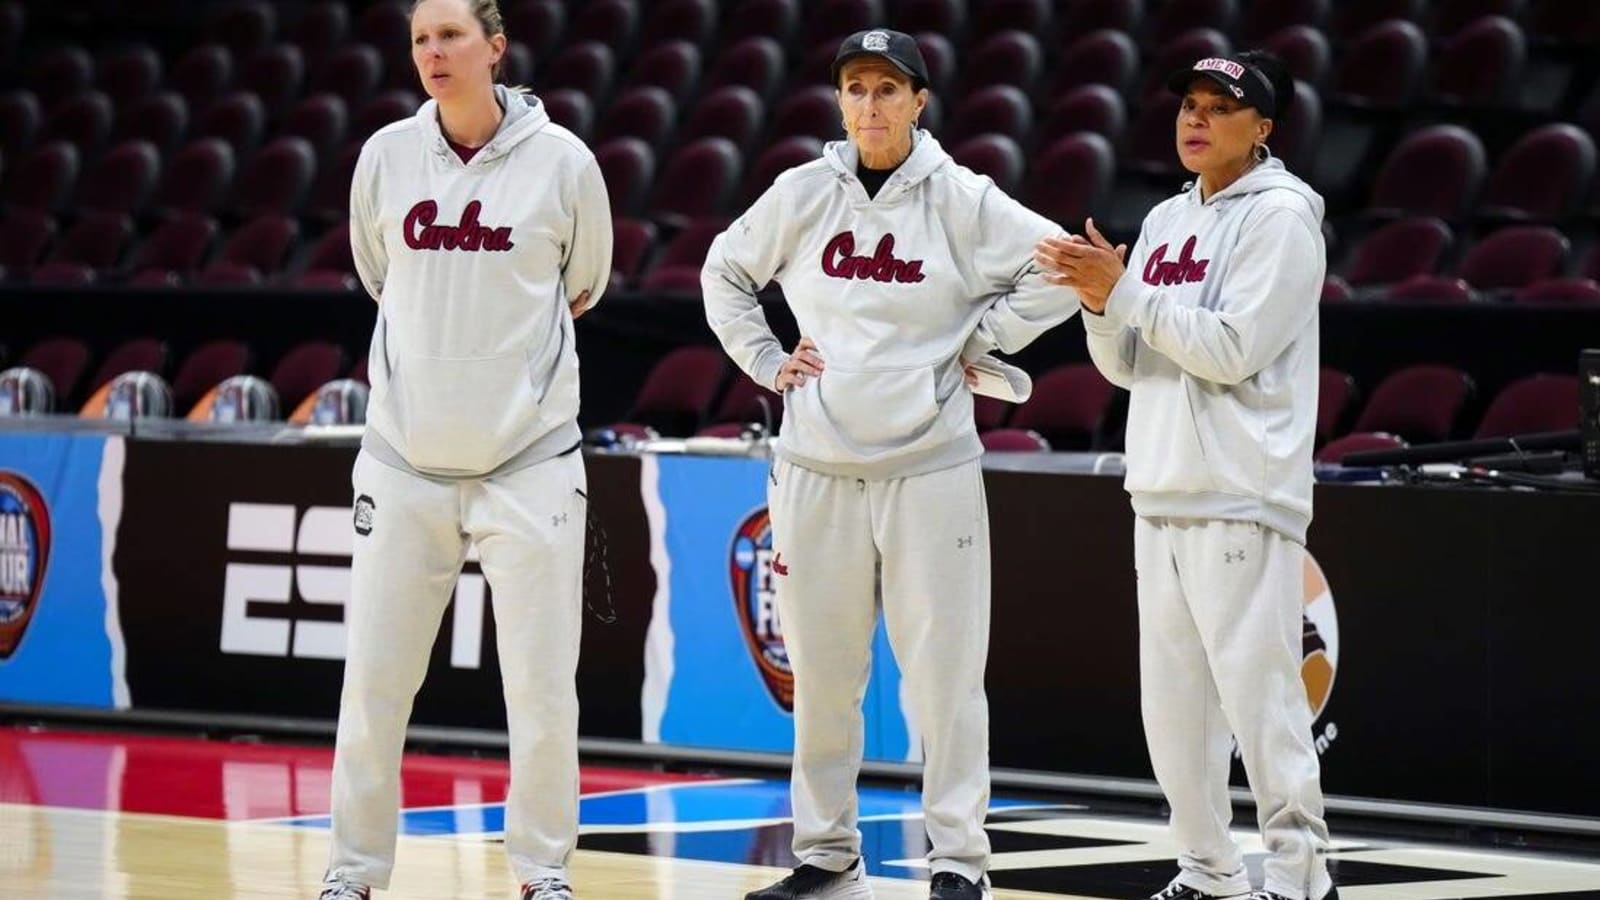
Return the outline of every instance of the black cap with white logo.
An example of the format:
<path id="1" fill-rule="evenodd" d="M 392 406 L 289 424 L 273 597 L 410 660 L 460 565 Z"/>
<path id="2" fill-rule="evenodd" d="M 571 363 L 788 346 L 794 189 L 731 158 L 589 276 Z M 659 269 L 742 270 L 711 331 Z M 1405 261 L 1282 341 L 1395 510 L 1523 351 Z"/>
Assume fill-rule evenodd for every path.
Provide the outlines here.
<path id="1" fill-rule="evenodd" d="M 1170 90 L 1181 97 L 1195 80 L 1202 77 L 1210 79 L 1243 104 L 1255 108 L 1264 118 L 1274 118 L 1279 106 L 1271 80 L 1261 69 L 1234 57 L 1210 57 L 1198 61 L 1191 66 L 1173 73 L 1166 82 Z"/>
<path id="2" fill-rule="evenodd" d="M 847 37 L 839 47 L 831 67 L 831 77 L 834 87 L 838 86 L 841 69 L 848 60 L 863 56 L 875 56 L 883 58 L 912 79 L 914 88 L 921 89 L 930 83 L 927 66 L 916 40 L 908 34 L 888 29 L 872 29 L 858 32 Z"/>

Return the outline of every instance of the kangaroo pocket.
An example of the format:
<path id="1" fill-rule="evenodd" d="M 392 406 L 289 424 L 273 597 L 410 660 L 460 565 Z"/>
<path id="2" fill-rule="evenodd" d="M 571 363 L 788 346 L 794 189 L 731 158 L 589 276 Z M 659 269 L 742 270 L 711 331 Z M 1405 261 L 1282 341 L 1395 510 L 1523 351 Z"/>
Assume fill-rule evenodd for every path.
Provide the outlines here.
<path id="1" fill-rule="evenodd" d="M 907 446 L 922 437 L 935 423 L 939 415 L 934 372 L 930 367 L 869 371 L 852 371 L 830 366 L 820 377 L 791 392 L 786 430 L 796 431 L 795 451 L 823 459 L 856 459 Z"/>
<path id="2" fill-rule="evenodd" d="M 1210 458 L 1202 432 L 1201 399 L 1193 396 L 1184 376 L 1173 375 L 1141 383 L 1134 392 L 1130 405 L 1127 433 L 1127 489 L 1136 492 L 1204 492 L 1218 489 L 1213 472 L 1214 460 Z"/>
<path id="3" fill-rule="evenodd" d="M 408 356 L 399 359 L 389 375 L 390 409 L 400 453 L 415 467 L 426 470 L 478 473 L 493 469 L 519 449 L 539 413 L 539 400 L 530 381 L 527 356 L 522 351 L 490 357 L 461 359 Z"/>

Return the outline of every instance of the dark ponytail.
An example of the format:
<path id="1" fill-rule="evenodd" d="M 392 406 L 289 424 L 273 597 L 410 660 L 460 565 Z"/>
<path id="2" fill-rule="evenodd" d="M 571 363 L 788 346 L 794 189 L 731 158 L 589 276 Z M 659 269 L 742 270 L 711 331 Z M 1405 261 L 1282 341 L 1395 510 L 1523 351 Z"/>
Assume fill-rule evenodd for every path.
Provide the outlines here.
<path id="1" fill-rule="evenodd" d="M 1295 98 L 1295 89 L 1294 80 L 1283 61 L 1277 56 L 1265 50 L 1248 50 L 1237 55 L 1237 60 L 1261 72 L 1267 78 L 1273 89 L 1276 109 L 1273 118 L 1282 118 L 1292 106 Z"/>

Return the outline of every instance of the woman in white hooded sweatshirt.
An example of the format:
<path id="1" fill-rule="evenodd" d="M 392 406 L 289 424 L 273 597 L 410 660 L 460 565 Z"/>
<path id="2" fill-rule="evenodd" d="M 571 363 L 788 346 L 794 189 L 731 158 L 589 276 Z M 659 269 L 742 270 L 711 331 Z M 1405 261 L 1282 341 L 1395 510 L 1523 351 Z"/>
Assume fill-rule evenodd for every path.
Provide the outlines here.
<path id="1" fill-rule="evenodd" d="M 709 323 L 735 362 L 759 384 L 785 395 L 785 417 L 769 485 L 777 605 L 795 681 L 794 851 L 801 864 L 788 878 L 748 895 L 748 900 L 871 897 L 862 859 L 855 784 L 863 753 L 862 702 L 876 617 L 875 586 L 880 571 L 883 609 L 911 718 L 924 750 L 924 806 L 934 900 L 987 897 L 988 716 L 984 688 L 990 605 L 988 525 L 971 391 L 964 386 L 963 366 L 996 349 L 1014 353 L 1078 309 L 1074 292 L 1048 285 L 1031 260 L 1034 243 L 1060 230 L 951 158 L 915 121 L 927 102 L 927 69 L 913 38 L 899 32 L 871 29 L 842 43 L 832 69 L 848 141 L 828 143 L 823 158 L 788 171 L 711 246 L 701 277 Z M 766 323 L 756 293 L 770 281 L 779 281 L 804 338 L 787 354 Z"/>
<path id="2" fill-rule="evenodd" d="M 406 725 L 445 608 L 470 545 L 475 545 L 491 588 L 509 727 L 511 779 L 506 806 L 506 850 L 524 900 L 572 900 L 565 867 L 577 839 L 577 671 L 587 497 L 578 426 L 578 372 L 573 320 L 600 299 L 610 271 L 611 227 L 607 194 L 593 155 L 574 135 L 551 122 L 539 100 L 493 82 L 507 40 L 495 0 L 418 0 L 411 12 L 412 57 L 430 99 L 414 117 L 383 127 L 364 145 L 352 183 L 350 229 L 354 259 L 365 287 L 379 304 L 370 357 L 372 384 L 367 427 L 353 474 L 354 536 L 345 669 L 333 778 L 333 845 L 322 898 L 362 900 L 389 883 L 396 843 L 400 764 Z"/>
<path id="3" fill-rule="evenodd" d="M 1322 199 L 1266 150 L 1273 123 L 1293 99 L 1293 82 L 1274 56 L 1255 52 L 1203 60 L 1173 75 L 1168 86 L 1184 99 L 1175 124 L 1178 154 L 1197 183 L 1151 210 L 1128 262 L 1087 222 L 1088 239 L 1044 240 L 1036 257 L 1055 281 L 1080 291 L 1090 356 L 1107 379 L 1131 392 L 1126 439 L 1126 485 L 1134 504 L 1143 718 L 1153 769 L 1170 805 L 1172 833 L 1181 850 L 1180 873 L 1156 899 L 1197 900 L 1248 894 L 1251 889 L 1239 848 L 1230 835 L 1229 771 L 1235 737 L 1248 776 L 1266 849 L 1265 882 L 1254 900 L 1337 900 L 1324 860 L 1329 840 L 1309 706 L 1301 680 L 1304 543 L 1312 509 L 1312 455 L 1318 397 L 1318 305 L 1326 265 Z"/>

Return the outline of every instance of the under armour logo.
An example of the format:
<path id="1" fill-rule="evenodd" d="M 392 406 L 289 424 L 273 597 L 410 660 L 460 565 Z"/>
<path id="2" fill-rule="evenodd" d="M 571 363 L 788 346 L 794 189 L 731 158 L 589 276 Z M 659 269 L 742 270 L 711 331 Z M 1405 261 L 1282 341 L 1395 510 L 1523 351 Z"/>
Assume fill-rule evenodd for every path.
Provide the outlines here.
<path id="1" fill-rule="evenodd" d="M 974 539 L 972 536 L 966 536 L 964 537 L 958 537 L 956 543 L 958 549 L 965 549 L 969 548 L 973 545 Z"/>
<path id="2" fill-rule="evenodd" d="M 1245 561 L 1246 557 L 1246 552 L 1242 549 L 1234 551 L 1226 551 L 1224 555 L 1226 565 Z"/>
<path id="3" fill-rule="evenodd" d="M 371 496 L 363 494 L 356 499 L 353 516 L 354 522 L 354 531 L 363 536 L 370 535 L 372 530 L 375 518 L 375 503 Z"/>
<path id="4" fill-rule="evenodd" d="M 551 516 L 552 526 L 559 526 L 565 524 L 568 519 L 568 514 L 564 512 L 562 513 Z"/>

